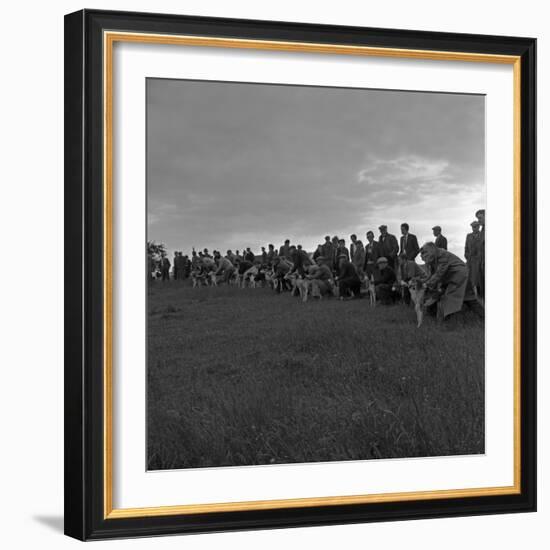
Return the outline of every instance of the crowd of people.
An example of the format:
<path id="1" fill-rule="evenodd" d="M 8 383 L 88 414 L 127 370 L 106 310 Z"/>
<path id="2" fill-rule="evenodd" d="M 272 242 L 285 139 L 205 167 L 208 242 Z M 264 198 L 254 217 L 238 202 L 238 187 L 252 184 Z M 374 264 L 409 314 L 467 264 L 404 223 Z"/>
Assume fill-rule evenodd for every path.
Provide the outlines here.
<path id="1" fill-rule="evenodd" d="M 377 302 L 390 305 L 397 299 L 410 300 L 410 284 L 421 285 L 426 292 L 427 304 L 436 306 L 441 317 L 445 318 L 461 310 L 465 303 L 478 310 L 484 299 L 485 289 L 485 210 L 478 210 L 471 225 L 472 230 L 466 237 L 464 254 L 466 262 L 447 250 L 447 240 L 438 224 L 432 228 L 434 239 L 420 247 L 417 239 L 407 223 L 402 223 L 400 239 L 388 232 L 387 225 L 380 225 L 378 241 L 372 231 L 367 231 L 365 244 L 355 234 L 351 234 L 349 248 L 343 238 L 326 236 L 313 253 L 307 253 L 300 244 L 294 245 L 288 238 L 277 250 L 273 244 L 261 248 L 261 252 L 257 255 L 249 248 L 233 251 L 228 249 L 224 256 L 217 250 L 210 252 L 206 248 L 198 252 L 193 248 L 190 256 L 175 252 L 172 264 L 166 256 L 156 261 L 150 256 L 149 272 L 151 278 L 156 277 L 164 281 L 169 280 L 171 268 L 174 280 L 193 279 L 195 285 L 214 280 L 215 284 L 250 279 L 259 282 L 269 280 L 278 292 L 292 289 L 290 282 L 293 277 L 307 282 L 314 297 L 337 295 L 342 299 L 360 298 L 366 286 L 374 287 Z M 419 265 L 416 261 L 419 254 L 425 265 Z"/>

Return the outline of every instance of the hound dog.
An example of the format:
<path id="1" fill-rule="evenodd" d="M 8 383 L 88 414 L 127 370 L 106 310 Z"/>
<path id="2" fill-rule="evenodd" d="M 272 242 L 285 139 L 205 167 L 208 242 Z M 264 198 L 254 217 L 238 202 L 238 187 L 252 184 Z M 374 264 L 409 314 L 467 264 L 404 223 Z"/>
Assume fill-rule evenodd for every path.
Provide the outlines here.
<path id="1" fill-rule="evenodd" d="M 301 275 L 295 272 L 285 275 L 284 279 L 291 282 L 292 288 L 292 295 L 296 295 L 298 293 L 302 301 L 302 302 L 306 302 L 308 298 L 310 286 L 310 280 L 306 279 Z"/>
<path id="2" fill-rule="evenodd" d="M 250 287 L 254 287 L 255 285 L 254 279 L 257 275 L 259 270 L 257 266 L 252 266 L 252 267 L 245 271 L 242 275 L 241 289 L 246 287 L 246 286 L 247 281 Z"/>
<path id="3" fill-rule="evenodd" d="M 217 275 L 215 271 L 211 271 L 207 274 L 207 278 L 208 280 L 210 285 L 213 286 L 217 287 L 218 285 L 218 279 Z"/>
<path id="4" fill-rule="evenodd" d="M 207 283 L 206 282 L 206 277 L 207 275 L 202 271 L 204 270 L 196 268 L 192 270 L 191 269 L 190 277 L 191 275 L 192 285 L 193 288 L 197 287 L 202 286 Z"/>
<path id="5" fill-rule="evenodd" d="M 422 280 L 414 278 L 408 282 L 408 287 L 411 297 L 411 301 L 413 302 L 417 318 L 417 325 L 418 329 L 422 325 L 425 312 L 427 308 L 437 302 L 438 308 L 438 317 L 439 315 L 439 299 L 441 295 L 441 290 L 440 288 L 433 290 L 426 287 Z"/>
<path id="6" fill-rule="evenodd" d="M 423 322 L 425 305 L 426 288 L 420 279 L 412 278 L 407 285 L 414 307 L 416 313 L 417 321 L 417 326 L 419 329 Z"/>
<path id="7" fill-rule="evenodd" d="M 371 307 L 375 307 L 376 305 L 376 289 L 373 276 L 372 277 L 372 274 L 370 278 L 366 278 L 366 287 L 367 295 L 369 299 L 369 302 Z"/>

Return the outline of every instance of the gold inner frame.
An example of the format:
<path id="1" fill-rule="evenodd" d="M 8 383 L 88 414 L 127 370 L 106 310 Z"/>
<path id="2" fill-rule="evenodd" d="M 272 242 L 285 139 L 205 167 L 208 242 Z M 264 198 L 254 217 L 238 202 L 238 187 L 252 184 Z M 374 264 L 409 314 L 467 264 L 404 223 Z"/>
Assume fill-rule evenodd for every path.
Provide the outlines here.
<path id="1" fill-rule="evenodd" d="M 521 121 L 520 117 L 521 95 L 521 65 L 519 56 L 341 45 L 244 39 L 104 31 L 103 42 L 104 174 L 103 178 L 104 196 L 104 404 L 104 519 L 147 517 L 216 512 L 242 511 L 390 502 L 519 494 L 521 490 L 520 434 L 520 388 L 521 366 L 520 352 L 521 288 L 520 274 L 521 204 Z M 116 42 L 124 42 L 267 50 L 417 59 L 506 64 L 513 64 L 514 172 L 514 348 L 514 484 L 509 486 L 392 493 L 267 500 L 117 509 L 113 509 L 113 476 L 112 419 L 113 404 L 112 377 L 113 371 L 112 350 L 113 232 L 113 47 Z"/>

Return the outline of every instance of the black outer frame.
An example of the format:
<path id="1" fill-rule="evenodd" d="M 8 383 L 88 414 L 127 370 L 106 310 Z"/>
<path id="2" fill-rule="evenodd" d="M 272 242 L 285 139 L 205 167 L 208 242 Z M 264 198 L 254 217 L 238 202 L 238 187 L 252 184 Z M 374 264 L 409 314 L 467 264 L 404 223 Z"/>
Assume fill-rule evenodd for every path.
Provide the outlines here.
<path id="1" fill-rule="evenodd" d="M 65 511 L 65 534 L 83 540 L 320 525 L 536 511 L 536 138 L 536 39 L 524 38 L 334 26 L 142 13 L 83 10 L 65 16 Z M 515 495 L 457 498 L 375 504 L 361 504 L 104 520 L 103 507 L 103 174 L 103 53 L 102 34 L 104 30 L 272 40 L 511 55 L 521 56 L 521 382 L 521 494 Z"/>

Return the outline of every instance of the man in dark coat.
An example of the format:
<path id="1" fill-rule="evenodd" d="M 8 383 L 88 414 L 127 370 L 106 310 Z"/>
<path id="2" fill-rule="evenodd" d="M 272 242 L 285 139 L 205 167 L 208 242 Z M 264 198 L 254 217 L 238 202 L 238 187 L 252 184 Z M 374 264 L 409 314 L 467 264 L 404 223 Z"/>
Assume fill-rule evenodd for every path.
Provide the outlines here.
<path id="1" fill-rule="evenodd" d="M 164 257 L 161 262 L 161 269 L 162 281 L 169 281 L 170 279 L 170 273 L 169 275 L 171 265 L 169 259 L 166 257 Z"/>
<path id="2" fill-rule="evenodd" d="M 365 258 L 364 271 L 369 279 L 372 277 L 376 268 L 376 261 L 380 256 L 379 243 L 374 240 L 374 234 L 371 230 L 366 233 L 367 240 L 367 244 L 365 246 Z"/>
<path id="3" fill-rule="evenodd" d="M 249 262 L 254 263 L 255 259 L 255 255 L 254 254 L 251 250 L 250 248 L 246 248 L 246 252 L 244 255 L 244 260 L 248 261 Z"/>
<path id="4" fill-rule="evenodd" d="M 357 237 L 354 233 L 350 237 L 351 242 L 350 247 L 350 260 L 353 262 L 357 247 Z"/>
<path id="5" fill-rule="evenodd" d="M 349 256 L 345 254 L 338 255 L 339 270 L 338 279 L 340 298 L 343 299 L 350 294 L 355 298 L 361 298 L 360 291 L 361 283 L 355 267 L 349 260 Z"/>
<path id="6" fill-rule="evenodd" d="M 321 254 L 324 259 L 324 262 L 331 270 L 333 266 L 334 250 L 334 246 L 331 240 L 330 236 L 327 235 L 321 249 Z"/>
<path id="7" fill-rule="evenodd" d="M 482 264 L 484 248 L 484 242 L 483 235 L 480 231 L 480 225 L 478 221 L 471 222 L 472 232 L 467 235 L 466 239 L 464 256 L 465 256 L 467 263 L 469 276 L 469 280 L 472 286 L 476 291 L 479 296 L 480 292 L 482 271 Z"/>
<path id="8" fill-rule="evenodd" d="M 448 246 L 447 238 L 442 235 L 442 230 L 440 226 L 436 225 L 432 229 L 435 240 L 434 245 L 435 243 L 436 247 L 441 248 L 445 250 L 447 250 Z"/>
<path id="9" fill-rule="evenodd" d="M 482 209 L 477 211 L 475 215 L 480 225 L 480 232 L 482 236 L 482 253 L 480 269 L 480 274 L 479 297 L 484 299 L 485 289 L 485 229 L 486 225 L 485 216 L 485 211 L 486 210 Z"/>
<path id="10" fill-rule="evenodd" d="M 286 239 L 284 243 L 285 244 L 281 246 L 279 250 L 279 257 L 283 257 L 284 258 L 289 259 L 290 249 L 290 240 Z"/>
<path id="11" fill-rule="evenodd" d="M 268 248 L 267 257 L 266 262 L 269 267 L 272 267 L 274 259 L 277 255 L 277 253 L 274 249 L 274 245 L 269 243 Z"/>
<path id="12" fill-rule="evenodd" d="M 374 273 L 374 280 L 377 299 L 379 300 L 381 304 L 386 305 L 393 303 L 395 294 L 393 288 L 396 281 L 396 276 L 394 271 L 388 264 L 388 260 L 383 256 L 377 259 L 377 268 Z"/>
<path id="13" fill-rule="evenodd" d="M 339 239 L 338 244 L 338 246 L 336 250 L 336 254 L 337 260 L 340 256 L 344 255 L 349 262 L 350 258 L 350 254 L 349 251 L 345 245 L 345 240 L 343 239 Z M 338 264 L 339 266 L 339 261 Z"/>
<path id="14" fill-rule="evenodd" d="M 380 232 L 379 241 L 379 249 L 380 255 L 385 257 L 388 261 L 388 265 L 393 269 L 395 269 L 396 260 L 398 255 L 399 249 L 399 245 L 395 236 L 388 233 L 386 224 L 379 227 Z"/>
<path id="15" fill-rule="evenodd" d="M 174 280 L 177 280 L 178 279 L 179 263 L 178 256 L 179 252 L 177 251 L 174 252 L 173 263 L 173 276 Z"/>
<path id="16" fill-rule="evenodd" d="M 401 225 L 401 231 L 402 235 L 400 241 L 400 251 L 399 256 L 404 260 L 414 260 L 418 254 L 420 250 L 418 243 L 417 237 L 409 232 L 409 226 L 406 222 Z"/>

